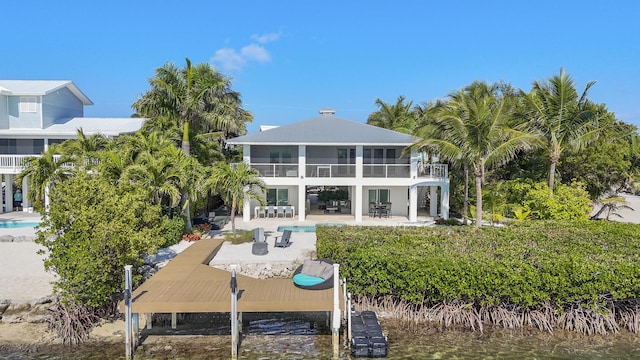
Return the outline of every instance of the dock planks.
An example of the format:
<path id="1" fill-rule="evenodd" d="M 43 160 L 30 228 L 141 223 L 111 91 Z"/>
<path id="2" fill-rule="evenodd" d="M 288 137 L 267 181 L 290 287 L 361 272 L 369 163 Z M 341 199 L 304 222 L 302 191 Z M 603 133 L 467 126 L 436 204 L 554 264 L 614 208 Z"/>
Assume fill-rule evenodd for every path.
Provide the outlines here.
<path id="1" fill-rule="evenodd" d="M 231 312 L 230 272 L 211 267 L 208 264 L 222 246 L 223 240 L 219 239 L 197 241 L 177 256 L 133 292 L 132 313 L 188 313 Z M 288 312 L 333 311 L 333 289 L 323 290 L 305 290 L 295 287 L 291 279 L 272 278 L 268 279 L 257 279 L 237 274 L 237 280 L 239 292 L 238 312 Z M 124 313 L 124 307 L 121 303 L 120 311 Z M 340 307 L 344 306 L 341 295 Z"/>

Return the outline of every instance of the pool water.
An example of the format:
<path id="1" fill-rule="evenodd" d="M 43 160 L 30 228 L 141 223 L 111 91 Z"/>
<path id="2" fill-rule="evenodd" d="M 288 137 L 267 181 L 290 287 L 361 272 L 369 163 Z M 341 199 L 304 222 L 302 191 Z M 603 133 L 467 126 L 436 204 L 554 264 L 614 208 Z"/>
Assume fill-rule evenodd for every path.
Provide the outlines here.
<path id="1" fill-rule="evenodd" d="M 315 232 L 316 230 L 316 225 L 282 225 L 277 228 L 277 232 L 281 232 L 285 230 L 290 230 L 293 232 Z M 341 226 L 344 224 L 325 223 L 317 224 L 317 225 L 336 226 Z"/>
<path id="2" fill-rule="evenodd" d="M 39 225 L 39 222 L 29 221 L 0 221 L 0 228 L 20 228 L 31 227 L 35 227 Z"/>

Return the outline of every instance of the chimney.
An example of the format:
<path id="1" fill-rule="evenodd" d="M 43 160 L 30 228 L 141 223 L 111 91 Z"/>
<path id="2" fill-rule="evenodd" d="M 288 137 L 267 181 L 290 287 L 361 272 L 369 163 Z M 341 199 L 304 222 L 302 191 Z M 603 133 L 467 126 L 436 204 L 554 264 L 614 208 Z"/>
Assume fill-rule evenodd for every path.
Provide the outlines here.
<path id="1" fill-rule="evenodd" d="M 320 114 L 325 115 L 334 115 L 336 111 L 335 110 L 335 109 L 326 108 L 324 109 L 320 109 L 319 112 Z"/>

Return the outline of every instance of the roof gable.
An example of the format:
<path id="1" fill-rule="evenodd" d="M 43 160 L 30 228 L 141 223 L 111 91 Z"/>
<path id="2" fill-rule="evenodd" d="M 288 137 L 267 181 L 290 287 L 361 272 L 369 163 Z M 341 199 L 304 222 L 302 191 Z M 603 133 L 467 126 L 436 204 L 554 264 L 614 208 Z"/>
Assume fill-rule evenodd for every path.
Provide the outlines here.
<path id="1" fill-rule="evenodd" d="M 331 114 L 325 114 L 310 119 L 231 139 L 227 143 L 236 145 L 251 144 L 289 144 L 293 145 L 304 144 L 311 144 L 334 145 L 340 144 L 363 145 L 393 145 L 406 146 L 413 143 L 413 137 L 410 135 L 337 117 Z"/>
<path id="2" fill-rule="evenodd" d="M 84 105 L 93 105 L 93 103 L 72 81 L 66 80 L 0 80 L 0 89 L 6 90 L 5 93 L 16 96 L 32 95 L 39 96 L 46 95 L 62 88 L 66 87 L 77 97 L 81 100 Z"/>

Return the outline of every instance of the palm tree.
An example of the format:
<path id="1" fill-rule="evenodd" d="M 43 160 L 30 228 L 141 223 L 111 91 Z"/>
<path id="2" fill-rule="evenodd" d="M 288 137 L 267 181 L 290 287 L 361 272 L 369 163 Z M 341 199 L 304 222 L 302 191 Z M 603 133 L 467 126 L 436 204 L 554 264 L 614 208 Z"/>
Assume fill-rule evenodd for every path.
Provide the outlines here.
<path id="1" fill-rule="evenodd" d="M 132 105 L 138 115 L 154 119 L 161 118 L 174 121 L 177 127 L 183 129 L 182 150 L 187 156 L 191 156 L 190 143 L 192 133 L 205 133 L 221 131 L 226 134 L 240 134 L 245 132 L 245 122 L 251 120 L 250 114 L 241 108 L 241 102 L 239 94 L 230 90 L 230 80 L 217 71 L 208 64 L 203 63 L 192 66 L 191 62 L 187 57 L 185 69 L 178 69 L 173 63 L 168 63 L 157 69 L 155 76 L 148 81 L 152 88 Z M 185 193 L 183 197 L 186 204 L 185 211 L 187 218 L 187 231 L 191 228 L 189 204 L 189 195 Z"/>
<path id="2" fill-rule="evenodd" d="M 48 148 L 41 156 L 28 158 L 26 161 L 25 167 L 16 178 L 16 182 L 19 183 L 26 177 L 30 184 L 30 193 L 25 195 L 32 199 L 34 206 L 41 209 L 48 209 L 48 194 L 50 185 L 71 175 L 71 169 L 64 164 L 71 160 L 67 155 L 61 154 L 60 145 L 52 144 Z"/>
<path id="3" fill-rule="evenodd" d="M 405 104 L 405 96 L 399 96 L 395 104 L 392 105 L 385 103 L 379 98 L 375 100 L 375 103 L 380 109 L 368 116 L 367 124 L 409 134 L 412 134 L 417 124 L 416 115 L 412 110 L 412 100 Z"/>
<path id="4" fill-rule="evenodd" d="M 62 143 L 60 149 L 73 160 L 75 166 L 79 168 L 91 168 L 97 164 L 98 162 L 97 152 L 106 148 L 109 141 L 103 134 L 95 134 L 90 136 L 86 136 L 80 127 L 77 131 L 77 139 L 70 139 Z"/>
<path id="5" fill-rule="evenodd" d="M 459 92 L 450 94 L 447 102 L 441 107 L 432 121 L 418 130 L 417 135 L 421 138 L 411 145 L 415 149 L 421 149 L 425 147 L 435 148 L 442 157 L 451 161 L 469 165 L 473 169 L 476 186 L 476 226 L 480 226 L 482 218 L 482 188 L 486 166 L 499 166 L 514 158 L 518 151 L 533 148 L 539 141 L 535 135 L 514 123 L 512 98 L 500 93 L 498 84 L 491 85 L 480 82 L 475 82 Z"/>
<path id="6" fill-rule="evenodd" d="M 587 98 L 587 92 L 596 82 L 589 82 L 579 97 L 572 79 L 562 68 L 559 74 L 552 77 L 545 83 L 533 82 L 532 89 L 528 94 L 521 92 L 525 103 L 525 115 L 532 126 L 541 131 L 541 137 L 549 154 L 550 161 L 549 178 L 549 188 L 553 194 L 555 176 L 557 164 L 564 150 L 571 149 L 579 149 L 589 144 L 596 139 L 600 129 L 598 118 L 593 110 L 593 105 Z"/>
<path id="7" fill-rule="evenodd" d="M 244 162 L 232 165 L 222 162 L 217 162 L 211 169 L 210 177 L 205 181 L 204 189 L 218 192 L 226 205 L 231 207 L 230 213 L 233 233 L 235 233 L 235 217 L 237 209 L 243 208 L 245 199 L 255 199 L 264 204 L 264 194 L 266 190 L 266 186 L 260 178 L 260 174 L 254 169 Z"/>

